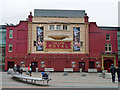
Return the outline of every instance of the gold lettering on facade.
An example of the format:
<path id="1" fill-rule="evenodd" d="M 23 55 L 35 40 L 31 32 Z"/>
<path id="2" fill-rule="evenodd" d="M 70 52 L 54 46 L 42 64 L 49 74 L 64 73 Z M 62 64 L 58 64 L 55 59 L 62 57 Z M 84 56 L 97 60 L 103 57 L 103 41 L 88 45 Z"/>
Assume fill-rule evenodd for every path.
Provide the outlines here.
<path id="1" fill-rule="evenodd" d="M 54 48 L 57 46 L 53 45 L 53 49 Z"/>
<path id="2" fill-rule="evenodd" d="M 49 48 L 51 48 L 51 45 L 49 45 Z"/>
<path id="3" fill-rule="evenodd" d="M 69 48 L 67 47 L 69 46 L 65 45 L 66 48 Z"/>
<path id="4" fill-rule="evenodd" d="M 57 45 L 58 49 L 60 46 L 61 45 Z"/>
<path id="5" fill-rule="evenodd" d="M 63 48 L 64 48 L 64 45 L 60 46 Z"/>

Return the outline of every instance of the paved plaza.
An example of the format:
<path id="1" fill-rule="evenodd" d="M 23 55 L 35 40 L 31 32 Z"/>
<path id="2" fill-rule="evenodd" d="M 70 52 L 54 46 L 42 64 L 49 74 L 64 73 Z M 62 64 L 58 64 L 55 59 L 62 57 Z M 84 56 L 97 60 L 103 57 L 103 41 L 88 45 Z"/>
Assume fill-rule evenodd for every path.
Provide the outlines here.
<path id="1" fill-rule="evenodd" d="M 111 79 L 106 79 L 98 76 L 97 73 L 87 73 L 86 76 L 81 76 L 81 73 L 68 73 L 68 76 L 64 76 L 63 73 L 64 72 L 53 72 L 49 74 L 52 79 L 53 80 L 49 81 L 49 85 L 47 86 L 42 86 L 40 81 L 36 82 L 38 84 L 34 84 L 18 81 L 17 81 L 11 78 L 11 75 L 8 75 L 7 72 L 4 72 L 0 75 L 2 75 L 2 88 L 118 88 L 118 83 L 117 78 L 115 83 L 113 83 L 111 81 Z M 32 77 L 40 77 L 41 79 L 41 72 L 34 72 L 33 74 L 32 72 Z M 25 71 L 23 74 L 24 75 L 26 75 Z"/>

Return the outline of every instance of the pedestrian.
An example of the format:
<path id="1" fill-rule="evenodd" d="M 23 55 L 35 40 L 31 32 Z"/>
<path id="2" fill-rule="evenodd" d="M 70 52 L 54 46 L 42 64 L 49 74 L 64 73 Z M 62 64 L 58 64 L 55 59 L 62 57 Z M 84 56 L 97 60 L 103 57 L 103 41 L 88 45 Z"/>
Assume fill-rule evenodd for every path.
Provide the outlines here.
<path id="1" fill-rule="evenodd" d="M 31 63 L 28 68 L 28 72 L 30 73 L 30 76 L 32 76 L 32 68 Z"/>
<path id="2" fill-rule="evenodd" d="M 44 72 L 40 73 L 42 74 L 42 79 L 48 79 L 48 74 Z"/>
<path id="3" fill-rule="evenodd" d="M 13 68 L 13 70 L 16 74 L 17 68 L 16 63 Z"/>
<path id="4" fill-rule="evenodd" d="M 18 63 L 17 68 L 17 70 L 20 74 L 20 67 Z"/>
<path id="5" fill-rule="evenodd" d="M 18 63 L 17 68 L 17 70 L 21 75 L 23 71 L 19 65 Z"/>
<path id="6" fill-rule="evenodd" d="M 111 64 L 110 70 L 112 77 L 112 82 L 115 83 L 115 78 L 116 70 L 116 66 L 115 68 L 113 64 Z"/>
<path id="7" fill-rule="evenodd" d="M 120 64 L 117 69 L 117 74 L 119 84 L 120 82 Z"/>

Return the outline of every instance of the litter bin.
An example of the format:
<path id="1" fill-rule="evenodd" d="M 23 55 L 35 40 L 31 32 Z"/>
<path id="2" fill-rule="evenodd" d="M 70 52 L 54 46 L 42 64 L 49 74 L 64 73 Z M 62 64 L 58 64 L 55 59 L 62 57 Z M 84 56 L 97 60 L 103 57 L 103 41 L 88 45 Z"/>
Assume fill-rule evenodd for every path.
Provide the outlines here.
<path id="1" fill-rule="evenodd" d="M 79 69 L 80 73 L 82 72 L 82 68 Z"/>

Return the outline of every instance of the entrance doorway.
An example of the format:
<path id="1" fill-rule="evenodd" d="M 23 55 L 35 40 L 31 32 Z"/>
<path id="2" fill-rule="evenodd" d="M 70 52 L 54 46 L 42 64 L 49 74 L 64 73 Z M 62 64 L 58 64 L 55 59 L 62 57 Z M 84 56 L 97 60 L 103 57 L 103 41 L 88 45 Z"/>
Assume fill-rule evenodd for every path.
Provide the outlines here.
<path id="1" fill-rule="evenodd" d="M 93 61 L 89 61 L 89 68 L 94 69 L 95 67 L 95 62 Z"/>
<path id="2" fill-rule="evenodd" d="M 79 62 L 79 68 L 82 68 L 83 73 L 85 70 L 85 62 Z"/>
<path id="3" fill-rule="evenodd" d="M 8 61 L 7 66 L 8 69 L 11 68 L 15 67 L 14 66 L 14 61 Z"/>
<path id="4" fill-rule="evenodd" d="M 32 68 L 32 72 L 36 72 L 36 67 L 37 69 L 38 63 L 36 62 L 31 62 Z"/>
<path id="5" fill-rule="evenodd" d="M 108 60 L 104 60 L 104 69 L 108 71 L 109 73 L 110 71 L 111 64 L 113 64 L 113 61 L 109 59 Z"/>

